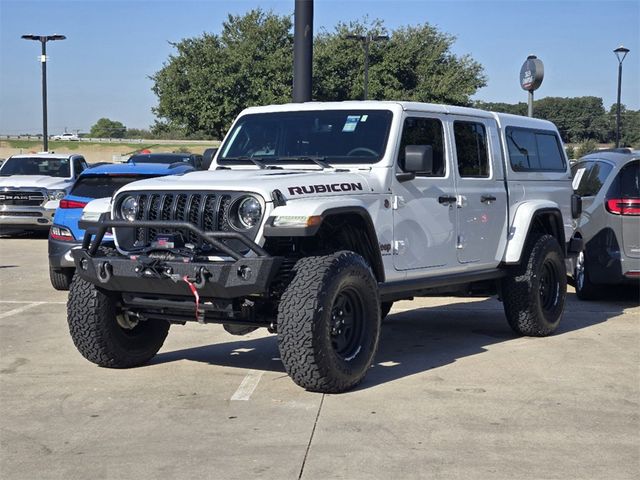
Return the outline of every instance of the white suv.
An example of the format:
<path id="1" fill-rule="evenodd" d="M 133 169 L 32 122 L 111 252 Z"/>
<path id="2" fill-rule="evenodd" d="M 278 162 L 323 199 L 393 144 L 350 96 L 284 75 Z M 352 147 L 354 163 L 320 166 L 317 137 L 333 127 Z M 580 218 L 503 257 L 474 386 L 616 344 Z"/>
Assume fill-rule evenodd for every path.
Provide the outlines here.
<path id="1" fill-rule="evenodd" d="M 242 334 L 262 326 L 276 333 L 284 367 L 296 384 L 313 391 L 343 392 L 363 380 L 378 347 L 381 321 L 394 301 L 442 292 L 465 294 L 474 290 L 497 293 L 503 299 L 507 321 L 519 335 L 546 336 L 558 328 L 566 293 L 565 259 L 572 226 L 570 168 L 556 127 L 548 121 L 428 103 L 369 102 L 309 103 L 250 108 L 240 114 L 217 152 L 210 171 L 131 183 L 116 192 L 109 213 L 88 227 L 95 238 L 74 253 L 78 274 L 70 290 L 68 317 L 71 335 L 79 351 L 89 360 L 104 367 L 132 367 L 150 360 L 162 345 L 170 325 L 194 321 L 224 324 L 229 333 Z M 99 244 L 105 232 L 112 227 L 118 250 L 102 250 Z"/>

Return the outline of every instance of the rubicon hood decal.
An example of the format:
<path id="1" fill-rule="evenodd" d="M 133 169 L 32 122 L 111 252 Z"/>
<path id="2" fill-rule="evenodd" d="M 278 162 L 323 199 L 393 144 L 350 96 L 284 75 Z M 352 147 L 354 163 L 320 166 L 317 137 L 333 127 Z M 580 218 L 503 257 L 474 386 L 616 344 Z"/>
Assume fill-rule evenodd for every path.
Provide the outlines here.
<path id="1" fill-rule="evenodd" d="M 343 183 L 320 184 L 304 186 L 293 186 L 287 187 L 289 195 L 298 195 L 318 193 L 337 192 L 364 191 L 361 183 L 344 182 Z"/>

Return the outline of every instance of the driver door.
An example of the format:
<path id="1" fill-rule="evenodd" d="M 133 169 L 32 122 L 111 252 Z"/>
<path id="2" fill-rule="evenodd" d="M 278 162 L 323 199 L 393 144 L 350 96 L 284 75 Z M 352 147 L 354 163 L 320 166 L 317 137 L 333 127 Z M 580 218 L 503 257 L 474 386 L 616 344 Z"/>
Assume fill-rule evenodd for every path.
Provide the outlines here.
<path id="1" fill-rule="evenodd" d="M 405 146 L 410 145 L 431 145 L 433 153 L 432 172 L 417 172 L 414 179 L 402 181 L 394 178 L 392 187 L 393 193 L 394 237 L 393 251 L 394 267 L 398 270 L 413 270 L 426 269 L 441 271 L 457 267 L 455 237 L 457 217 L 455 182 L 451 166 L 452 162 L 447 131 L 447 121 L 445 115 L 413 113 L 405 118 L 398 155 L 398 168 L 401 173 L 404 166 Z"/>

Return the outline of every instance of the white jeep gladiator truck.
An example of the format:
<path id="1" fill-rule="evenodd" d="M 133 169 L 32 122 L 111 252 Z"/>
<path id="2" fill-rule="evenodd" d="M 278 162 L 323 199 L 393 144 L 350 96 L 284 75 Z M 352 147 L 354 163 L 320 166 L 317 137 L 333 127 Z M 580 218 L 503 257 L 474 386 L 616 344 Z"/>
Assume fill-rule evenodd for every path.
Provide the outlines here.
<path id="1" fill-rule="evenodd" d="M 555 125 L 546 121 L 467 108 L 417 103 L 367 101 L 295 104 L 248 108 L 239 115 L 219 148 L 210 170 L 131 183 L 115 193 L 110 209 L 97 220 L 83 224 L 89 229 L 82 248 L 73 251 L 77 272 L 69 293 L 68 320 L 71 336 L 81 354 L 99 366 L 119 368 L 137 366 L 150 360 L 161 347 L 171 325 L 194 321 L 223 324 L 230 333 L 243 334 L 263 326 L 276 334 L 285 370 L 298 385 L 315 392 L 342 392 L 359 384 L 372 364 L 378 345 L 381 323 L 394 301 L 432 294 L 484 291 L 501 296 L 508 324 L 520 335 L 545 336 L 554 332 L 561 318 L 566 294 L 565 257 L 580 246 L 566 244 L 571 237 L 572 211 L 570 167 Z M 107 229 L 112 229 L 117 249 L 106 249 L 99 244 Z"/>

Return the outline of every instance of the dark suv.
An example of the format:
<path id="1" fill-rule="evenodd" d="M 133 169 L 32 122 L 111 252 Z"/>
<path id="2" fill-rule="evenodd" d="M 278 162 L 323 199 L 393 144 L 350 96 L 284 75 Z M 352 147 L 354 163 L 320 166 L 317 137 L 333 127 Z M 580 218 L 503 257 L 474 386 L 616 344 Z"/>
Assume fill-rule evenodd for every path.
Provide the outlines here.
<path id="1" fill-rule="evenodd" d="M 145 164 L 149 163 L 158 164 L 163 164 L 186 163 L 191 165 L 197 170 L 201 170 L 206 169 L 203 164 L 203 156 L 195 154 L 187 153 L 142 153 L 131 156 L 126 163 L 133 164 Z"/>
<path id="2" fill-rule="evenodd" d="M 640 152 L 627 149 L 615 149 L 591 153 L 580 159 L 572 168 L 574 193 L 580 196 L 582 203 L 582 212 L 577 221 L 575 236 L 583 239 L 584 249 L 576 258 L 573 271 L 576 293 L 579 298 L 584 300 L 596 297 L 601 285 L 611 285 L 638 282 L 640 277 Z"/>

